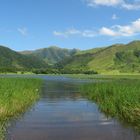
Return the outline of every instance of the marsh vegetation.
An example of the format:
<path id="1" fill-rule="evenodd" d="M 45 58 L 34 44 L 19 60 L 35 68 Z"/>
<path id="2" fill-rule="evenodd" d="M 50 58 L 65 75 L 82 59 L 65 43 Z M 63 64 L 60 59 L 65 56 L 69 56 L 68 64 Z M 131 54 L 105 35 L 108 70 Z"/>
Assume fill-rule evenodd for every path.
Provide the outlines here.
<path id="1" fill-rule="evenodd" d="M 1 138 L 0 140 L 4 137 L 3 134 L 5 130 L 6 121 L 13 117 L 17 116 L 23 112 L 39 98 L 39 93 L 42 81 L 39 79 L 20 78 L 0 78 L 0 138 Z"/>
<path id="2" fill-rule="evenodd" d="M 98 104 L 101 111 L 105 112 L 105 114 L 116 118 L 119 119 L 119 120 L 131 125 L 136 129 L 139 131 L 140 131 L 140 80 L 138 79 L 114 79 L 110 78 L 107 80 L 108 79 L 100 81 L 97 80 L 92 83 L 84 85 L 81 86 L 80 89 L 85 96 L 94 101 Z"/>
<path id="3" fill-rule="evenodd" d="M 27 107 L 39 97 L 38 91 L 39 92 L 41 84 L 41 80 L 39 79 L 15 78 L 1 78 L 0 81 L 0 120 L 4 120 L 10 117 L 14 116 L 14 115 L 24 111 L 26 108 Z"/>

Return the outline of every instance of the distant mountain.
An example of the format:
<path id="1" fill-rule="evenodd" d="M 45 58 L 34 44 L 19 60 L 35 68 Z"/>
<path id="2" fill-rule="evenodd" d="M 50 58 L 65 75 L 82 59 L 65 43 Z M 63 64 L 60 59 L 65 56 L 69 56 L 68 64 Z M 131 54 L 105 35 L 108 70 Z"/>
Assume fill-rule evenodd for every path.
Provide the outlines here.
<path id="1" fill-rule="evenodd" d="M 0 69 L 4 68 L 8 69 L 7 68 L 25 69 L 39 68 L 44 67 L 44 69 L 47 65 L 47 64 L 38 58 L 33 56 L 26 56 L 21 54 L 6 47 L 2 46 L 0 46 Z"/>
<path id="2" fill-rule="evenodd" d="M 61 67 L 63 64 L 63 68 L 66 70 L 71 70 L 75 71 L 78 70 L 82 71 L 89 70 L 93 71 L 92 70 L 96 71 L 100 73 L 112 73 L 129 72 L 140 72 L 140 41 L 134 41 L 130 43 L 125 45 L 123 44 L 116 44 L 108 47 L 89 50 L 79 52 L 73 56 L 73 57 L 62 62 L 61 63 Z"/>
<path id="3" fill-rule="evenodd" d="M 51 46 L 51 47 L 40 49 L 33 51 L 24 51 L 19 53 L 26 55 L 27 56 L 34 56 L 42 60 L 51 65 L 55 64 L 67 58 L 71 57 L 76 53 L 79 51 L 76 49 L 63 49 L 55 46 Z"/>
<path id="4" fill-rule="evenodd" d="M 86 50 L 82 51 L 75 49 L 70 49 L 72 50 L 59 48 L 54 46 L 52 47 L 40 49 L 33 51 L 29 51 L 17 52 L 3 46 L 0 46 L 0 69 L 3 68 L 8 68 L 25 69 L 29 70 L 34 69 L 41 69 L 42 72 L 50 71 L 69 73 L 84 73 L 82 72 L 91 73 L 97 72 L 100 73 L 107 73 L 111 74 L 124 73 L 140 73 L 140 41 L 134 41 L 127 44 L 117 44 L 107 47 L 91 49 L 92 50 Z"/>

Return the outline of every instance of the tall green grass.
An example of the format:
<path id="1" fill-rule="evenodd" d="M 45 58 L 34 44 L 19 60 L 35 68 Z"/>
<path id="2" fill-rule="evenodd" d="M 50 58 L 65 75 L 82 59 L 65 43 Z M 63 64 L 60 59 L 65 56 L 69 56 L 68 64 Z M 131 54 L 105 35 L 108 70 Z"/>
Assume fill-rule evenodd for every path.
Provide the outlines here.
<path id="1" fill-rule="evenodd" d="M 34 102 L 39 96 L 38 92 L 39 92 L 41 85 L 41 80 L 39 79 L 35 79 L 17 78 L 1 78 L 0 81 L 0 120 L 4 120 L 15 115 L 16 114 L 23 112 L 26 108 Z"/>
<path id="2" fill-rule="evenodd" d="M 39 93 L 41 89 L 42 80 L 40 79 L 19 78 L 0 78 L 0 140 L 4 140 L 5 138 L 5 133 L 7 125 L 7 120 L 8 120 L 12 117 L 17 116 L 23 112 L 36 101 L 39 97 Z"/>
<path id="3" fill-rule="evenodd" d="M 0 140 L 4 137 L 3 132 L 4 130 L 5 132 L 5 123 L 8 119 L 12 117 L 17 116 L 23 112 L 36 101 L 39 97 L 39 93 L 41 88 L 42 80 L 40 79 L 21 78 L 0 78 Z"/>
<path id="4" fill-rule="evenodd" d="M 106 114 L 119 119 L 122 120 L 122 121 L 132 125 L 139 131 L 140 131 L 140 80 L 130 80 L 126 79 L 128 80 L 110 80 L 103 82 L 105 81 L 100 82 L 96 82 L 88 84 L 81 86 L 80 90 L 81 90 L 83 94 L 87 96 L 89 99 L 93 100 L 98 104 L 100 109 Z"/>

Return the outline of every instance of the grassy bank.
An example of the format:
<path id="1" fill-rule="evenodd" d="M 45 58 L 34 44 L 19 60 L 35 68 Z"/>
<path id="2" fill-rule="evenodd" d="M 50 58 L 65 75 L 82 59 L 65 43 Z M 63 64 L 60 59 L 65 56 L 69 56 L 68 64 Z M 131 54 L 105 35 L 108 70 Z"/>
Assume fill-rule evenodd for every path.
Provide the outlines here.
<path id="1" fill-rule="evenodd" d="M 43 82 L 39 79 L 35 79 L 21 78 L 1 78 L 0 81 L 0 120 L 5 120 L 18 114 L 25 111 L 25 109 L 33 103 L 39 96 L 39 91 L 41 86 L 41 82 Z"/>
<path id="2" fill-rule="evenodd" d="M 133 125 L 140 133 L 140 80 L 128 79 L 127 80 L 121 79 L 120 80 L 116 79 L 114 80 L 109 80 L 105 82 L 104 81 L 100 82 L 96 82 L 88 84 L 81 86 L 80 90 L 81 90 L 83 94 L 87 96 L 89 99 L 93 100 L 98 104 L 100 109 L 108 115 L 111 115 L 112 117 L 116 117 L 117 119 L 122 120 L 127 123 Z"/>
<path id="3" fill-rule="evenodd" d="M 140 79 L 140 75 L 136 74 L 129 74 L 115 75 L 107 75 L 95 74 L 89 75 L 91 74 L 87 75 L 89 74 L 67 74 L 64 76 L 72 78 L 85 79 L 92 79 L 90 80 L 99 79 Z"/>

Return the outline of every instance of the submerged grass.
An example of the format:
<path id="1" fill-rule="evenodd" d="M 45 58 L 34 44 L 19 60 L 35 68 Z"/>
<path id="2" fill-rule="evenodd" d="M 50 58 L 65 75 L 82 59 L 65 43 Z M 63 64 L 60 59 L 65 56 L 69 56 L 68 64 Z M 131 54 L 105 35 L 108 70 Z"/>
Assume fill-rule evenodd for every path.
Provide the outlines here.
<path id="1" fill-rule="evenodd" d="M 107 81 L 97 82 L 92 83 L 81 86 L 80 90 L 81 90 L 83 94 L 87 96 L 89 99 L 93 100 L 98 104 L 101 111 L 105 112 L 105 114 L 110 115 L 119 119 L 120 120 L 124 120 L 122 121 L 132 125 L 140 132 L 140 80 L 129 79 L 125 80 L 120 80 L 116 79 L 118 80 L 111 80 Z"/>

